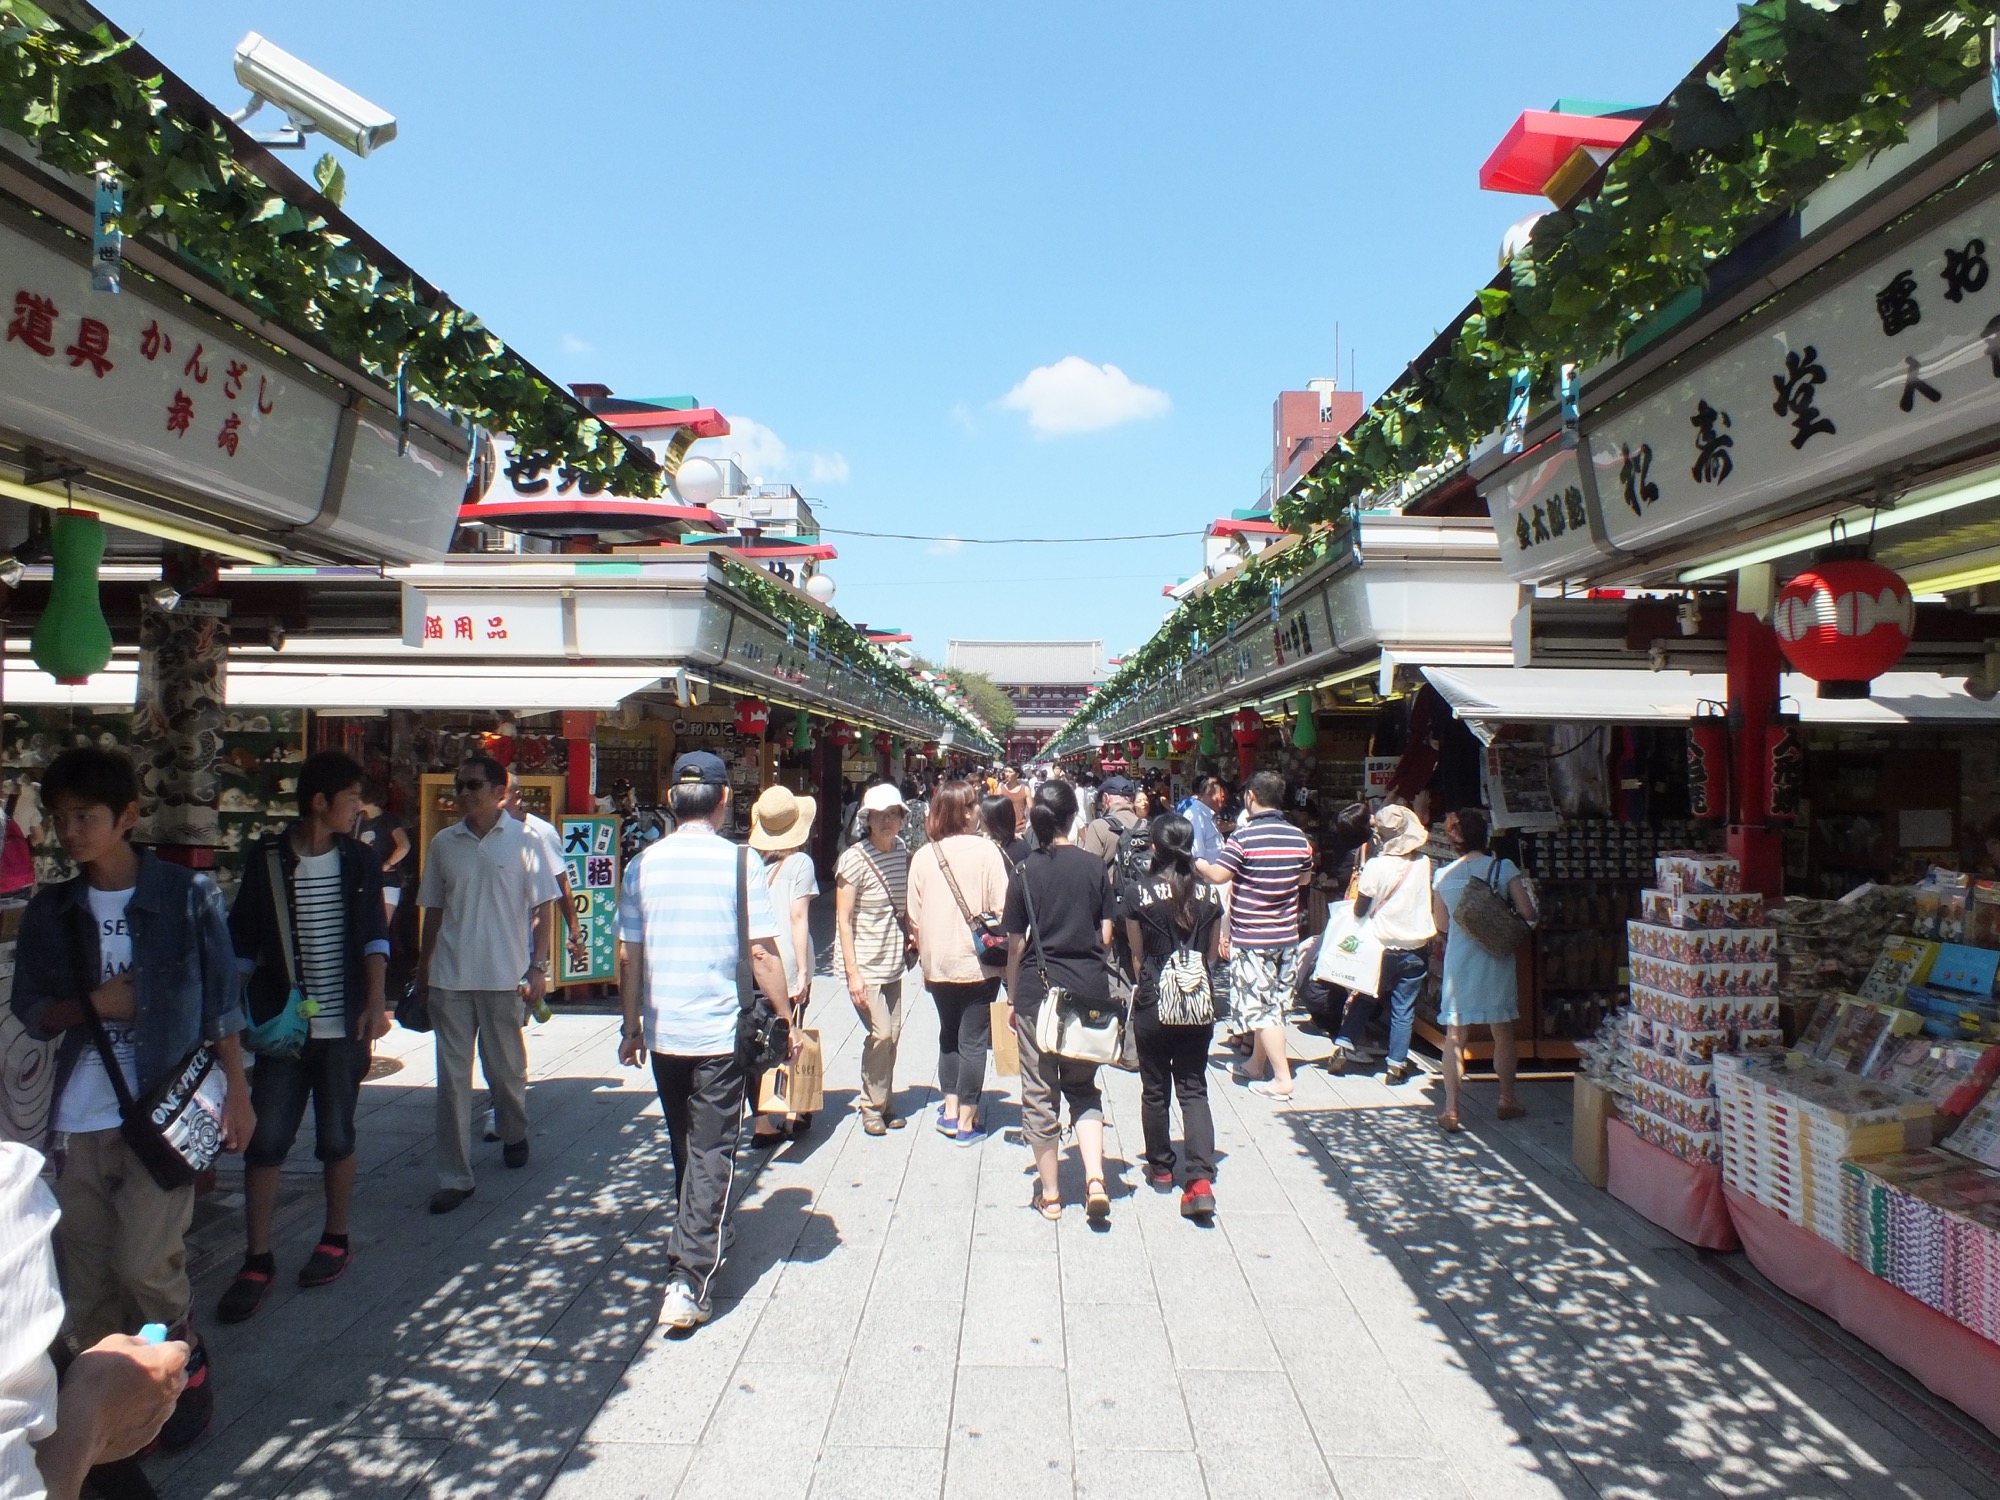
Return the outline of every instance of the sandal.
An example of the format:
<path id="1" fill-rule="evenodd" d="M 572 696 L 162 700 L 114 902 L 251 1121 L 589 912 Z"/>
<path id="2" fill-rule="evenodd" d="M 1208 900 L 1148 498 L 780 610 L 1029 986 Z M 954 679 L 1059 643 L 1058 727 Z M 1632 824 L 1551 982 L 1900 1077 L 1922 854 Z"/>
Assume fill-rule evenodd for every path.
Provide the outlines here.
<path id="1" fill-rule="evenodd" d="M 1060 1220 L 1062 1213 L 1062 1205 L 1059 1197 L 1049 1198 L 1044 1196 L 1039 1180 L 1035 1186 L 1030 1206 L 1048 1221 L 1055 1222 Z"/>
<path id="2" fill-rule="evenodd" d="M 1497 1117 L 1501 1120 L 1512 1120 L 1525 1117 L 1528 1113 L 1524 1105 L 1517 1101 L 1500 1103 L 1496 1111 Z"/>
<path id="3" fill-rule="evenodd" d="M 1463 1127 L 1458 1116 L 1455 1112 L 1447 1111 L 1439 1115 L 1436 1122 L 1439 1128 L 1448 1133 L 1460 1133 Z"/>
<path id="4" fill-rule="evenodd" d="M 248 1320 L 258 1311 L 266 1293 L 275 1279 L 274 1273 L 246 1268 L 239 1271 L 219 1301 L 217 1312 L 218 1320 L 224 1323 L 236 1323 Z"/>
<path id="5" fill-rule="evenodd" d="M 1101 1222 L 1109 1217 L 1111 1209 L 1111 1201 L 1104 1183 L 1101 1179 L 1090 1179 L 1086 1185 L 1086 1215 L 1091 1222 Z"/>
<path id="6" fill-rule="evenodd" d="M 318 1244 L 298 1275 L 298 1284 L 303 1288 L 313 1288 L 328 1285 L 343 1275 L 351 1259 L 351 1252 L 348 1248 L 323 1242 Z"/>

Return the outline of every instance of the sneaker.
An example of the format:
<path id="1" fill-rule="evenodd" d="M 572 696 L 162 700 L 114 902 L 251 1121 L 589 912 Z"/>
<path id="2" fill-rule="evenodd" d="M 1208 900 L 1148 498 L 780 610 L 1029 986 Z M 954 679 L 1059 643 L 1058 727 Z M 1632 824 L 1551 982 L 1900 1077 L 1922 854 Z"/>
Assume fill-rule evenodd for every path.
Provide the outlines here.
<path id="1" fill-rule="evenodd" d="M 473 1196 L 473 1189 L 441 1188 L 434 1193 L 429 1201 L 429 1210 L 432 1214 L 439 1215 L 453 1212 Z"/>
<path id="2" fill-rule="evenodd" d="M 690 1287 L 684 1282 L 676 1281 L 667 1289 L 658 1321 L 661 1327 L 670 1331 L 690 1330 L 708 1321 L 712 1315 L 712 1304 L 698 1301 Z"/>
<path id="3" fill-rule="evenodd" d="M 348 1248 L 322 1242 L 316 1246 L 311 1256 L 299 1272 L 298 1283 L 301 1288 L 311 1289 L 331 1284 L 343 1275 L 352 1257 Z"/>
<path id="4" fill-rule="evenodd" d="M 1352 1045 L 1340 1040 L 1335 1040 L 1331 1051 L 1324 1064 L 1327 1071 L 1333 1074 L 1341 1074 L 1355 1060 L 1355 1050 Z"/>
<path id="5" fill-rule="evenodd" d="M 1180 1212 L 1183 1217 L 1192 1219 L 1212 1216 L 1216 1206 L 1212 1182 L 1206 1179 L 1189 1182 L 1182 1196 Z"/>
<path id="6" fill-rule="evenodd" d="M 212 1421 L 214 1410 L 214 1392 L 206 1346 L 198 1337 L 194 1337 L 186 1366 L 187 1380 L 172 1412 L 158 1434 L 159 1447 L 168 1452 L 179 1451 L 191 1446 L 203 1436 Z"/>
<path id="7" fill-rule="evenodd" d="M 1407 1080 L 1415 1071 L 1415 1065 L 1407 1060 L 1402 1062 L 1390 1063 L 1385 1067 L 1384 1076 L 1386 1082 L 1391 1085 L 1398 1085 Z"/>
<path id="8" fill-rule="evenodd" d="M 955 1144 L 962 1147 L 970 1147 L 979 1145 L 987 1139 L 988 1133 L 983 1125 L 974 1125 L 971 1129 L 960 1128 L 955 1131 L 953 1137 Z"/>
<path id="9" fill-rule="evenodd" d="M 958 1132 L 958 1121 L 955 1113 L 948 1114 L 941 1106 L 936 1115 L 936 1128 L 939 1133 L 954 1138 Z"/>
<path id="10" fill-rule="evenodd" d="M 223 1294 L 217 1306 L 217 1319 L 224 1323 L 239 1323 L 247 1320 L 257 1312 L 265 1295 L 274 1280 L 274 1272 L 254 1269 L 246 1265 L 237 1274 Z"/>
<path id="11" fill-rule="evenodd" d="M 503 1160 L 506 1167 L 512 1169 L 523 1168 L 529 1159 L 530 1147 L 528 1140 L 524 1138 L 522 1141 L 506 1144 L 503 1148 Z"/>
<path id="12" fill-rule="evenodd" d="M 1177 1184 L 1176 1172 L 1172 1169 L 1148 1168 L 1147 1179 L 1150 1185 L 1160 1192 L 1171 1192 Z"/>

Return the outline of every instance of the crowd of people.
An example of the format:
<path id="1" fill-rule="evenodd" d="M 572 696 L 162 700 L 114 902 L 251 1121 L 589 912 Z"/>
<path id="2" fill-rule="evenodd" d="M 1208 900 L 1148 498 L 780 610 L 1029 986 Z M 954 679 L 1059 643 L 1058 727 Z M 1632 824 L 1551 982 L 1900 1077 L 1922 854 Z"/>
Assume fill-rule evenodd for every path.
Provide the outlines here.
<path id="1" fill-rule="evenodd" d="M 906 1020 L 920 990 L 936 1010 L 938 1108 L 923 1124 L 965 1149 L 988 1142 L 987 1071 L 998 1028 L 1019 1055 L 1021 1137 L 1035 1163 L 1031 1209 L 1053 1222 L 1065 1213 L 1059 1154 L 1067 1138 L 1081 1160 L 1084 1215 L 1101 1228 L 1111 1216 L 1100 1069 L 1120 1065 L 1140 1075 L 1144 1179 L 1197 1221 L 1217 1212 L 1217 1159 L 1207 1084 L 1220 1030 L 1234 1080 L 1274 1102 L 1293 1094 L 1287 1018 L 1303 1009 L 1330 1032 L 1334 1073 L 1364 1065 L 1376 1011 L 1387 1010 L 1386 1078 L 1406 1079 L 1416 1000 L 1436 946 L 1442 946 L 1441 1020 L 1456 1045 L 1481 1024 L 1494 1033 L 1502 1118 L 1515 1118 L 1513 963 L 1455 932 L 1452 913 L 1475 884 L 1535 916 L 1522 872 L 1490 852 L 1484 814 L 1461 808 L 1445 824 L 1456 858 L 1433 872 L 1426 824 L 1404 806 L 1344 808 L 1324 849 L 1286 818 L 1284 779 L 1268 770 L 1249 777 L 1231 825 L 1232 789 L 1207 773 L 1175 804 L 1164 783 L 1114 775 L 1091 787 L 1009 766 L 976 776 L 857 788 L 833 870 L 837 973 L 863 1028 L 856 1114 L 870 1137 L 907 1127 L 894 1080 Z M 330 1286 L 349 1268 L 360 1087 L 390 1020 L 390 933 L 409 847 L 346 755 L 323 750 L 299 768 L 299 820 L 253 849 L 231 906 L 211 879 L 132 843 L 140 793 L 131 764 L 114 751 L 79 747 L 51 764 L 42 782 L 56 833 L 79 874 L 35 894 L 21 924 L 12 1009 L 31 1036 L 56 1042 L 54 1103 L 42 1156 L 18 1144 L 0 1150 L 0 1221 L 41 1247 L 12 1259 L 8 1292 L 43 1345 L 59 1280 L 57 1357 L 74 1362 L 59 1408 L 51 1359 L 11 1338 L 0 1394 L 16 1397 L 52 1494 L 74 1493 L 74 1475 L 151 1443 L 181 1448 L 205 1431 L 215 1404 L 208 1355 L 193 1318 L 185 1245 L 195 1192 L 190 1164 L 243 1154 L 245 1257 L 214 1311 L 224 1323 L 253 1318 L 279 1272 L 271 1242 L 279 1176 L 311 1103 L 324 1198 L 323 1231 L 296 1276 L 301 1288 Z M 818 960 L 812 937 L 814 799 L 774 785 L 755 801 L 746 845 L 733 844 L 728 767 L 698 750 L 673 765 L 670 828 L 629 863 L 618 902 L 620 1065 L 649 1068 L 664 1110 L 678 1206 L 666 1254 L 661 1325 L 688 1331 L 710 1318 L 747 1118 L 754 1152 L 808 1130 L 811 1116 L 759 1109 L 761 1077 L 798 1056 Z M 475 1194 L 472 1067 L 477 1052 L 506 1169 L 529 1161 L 527 1022 L 545 1009 L 554 942 L 581 942 L 557 832 L 522 809 L 506 766 L 475 754 L 453 779 L 460 816 L 423 850 L 417 896 L 422 934 L 396 1020 L 433 1033 L 436 1058 L 435 1214 L 453 1213 Z M 1325 977 L 1320 938 L 1304 937 L 1305 893 L 1318 871 L 1342 882 L 1381 957 L 1377 982 L 1345 991 Z M 1447 1049 L 1442 1127 L 1459 1129 L 1457 1046 Z M 175 1112 L 208 1140 L 146 1126 Z M 89 1391 L 116 1392 L 125 1415 L 96 1412 Z"/>

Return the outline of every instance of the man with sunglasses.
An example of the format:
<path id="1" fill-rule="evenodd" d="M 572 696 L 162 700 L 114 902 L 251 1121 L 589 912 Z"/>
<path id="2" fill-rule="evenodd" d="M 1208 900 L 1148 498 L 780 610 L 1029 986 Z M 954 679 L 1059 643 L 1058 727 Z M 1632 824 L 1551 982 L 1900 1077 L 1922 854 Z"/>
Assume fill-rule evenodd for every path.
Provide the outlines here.
<path id="1" fill-rule="evenodd" d="M 462 818 L 435 836 L 425 857 L 418 898 L 425 924 L 416 986 L 427 994 L 435 1031 L 438 1189 L 429 1202 L 432 1213 L 450 1213 L 472 1196 L 470 1093 L 475 1041 L 495 1106 L 506 1166 L 520 1169 L 529 1159 L 523 990 L 530 1005 L 539 1004 L 546 986 L 559 884 L 540 843 L 523 824 L 502 814 L 508 772 L 491 758 L 475 754 L 460 766 L 454 785 Z"/>

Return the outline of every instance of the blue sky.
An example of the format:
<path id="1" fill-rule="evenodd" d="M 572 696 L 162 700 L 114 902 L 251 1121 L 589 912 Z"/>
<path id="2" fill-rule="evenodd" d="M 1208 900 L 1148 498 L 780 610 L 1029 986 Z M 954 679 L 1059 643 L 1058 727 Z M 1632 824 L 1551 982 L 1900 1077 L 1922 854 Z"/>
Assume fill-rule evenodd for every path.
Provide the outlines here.
<path id="1" fill-rule="evenodd" d="M 1518 113 L 1564 96 L 1653 102 L 1674 85 L 1735 16 L 1730 0 L 1435 0 L 1424 3 L 908 3 L 546 4 L 100 0 L 166 64 L 231 109 L 241 102 L 229 58 L 252 28 L 397 114 L 401 136 L 366 162 L 344 157 L 356 218 L 558 380 L 601 380 L 627 396 L 693 394 L 739 420 L 733 449 L 756 475 L 799 483 L 830 528 L 961 536 L 1073 536 L 1192 530 L 1254 499 L 1269 452 L 1273 396 L 1334 371 L 1334 324 L 1371 399 L 1492 273 L 1501 232 L 1537 200 L 1480 193 L 1476 169 Z M 836 537 L 838 606 L 853 619 L 908 629 L 936 657 L 950 637 L 1101 637 L 1114 655 L 1149 636 L 1164 610 L 1160 587 L 1199 565 L 1198 539 L 1061 547 L 988 547 Z"/>

